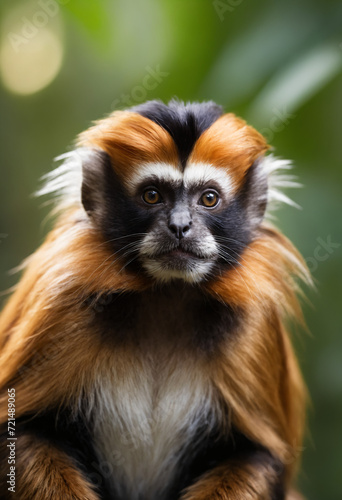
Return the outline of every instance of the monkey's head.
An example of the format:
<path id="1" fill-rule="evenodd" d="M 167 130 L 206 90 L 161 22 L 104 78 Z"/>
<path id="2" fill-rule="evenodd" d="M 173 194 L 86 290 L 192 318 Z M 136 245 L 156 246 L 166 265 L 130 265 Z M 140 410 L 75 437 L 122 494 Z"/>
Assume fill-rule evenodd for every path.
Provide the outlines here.
<path id="1" fill-rule="evenodd" d="M 80 136 L 78 153 L 82 160 L 82 204 L 92 224 L 101 231 L 113 251 L 113 257 L 122 261 L 122 266 L 146 273 L 155 280 L 164 282 L 180 278 L 187 282 L 195 283 L 209 278 L 230 266 L 238 265 L 243 251 L 258 231 L 269 199 L 268 172 L 280 166 L 278 161 L 264 155 L 268 147 L 263 137 L 255 130 L 233 114 L 223 114 L 221 108 L 212 102 L 200 104 L 185 104 L 173 101 L 166 105 L 158 101 L 152 101 L 127 111 L 118 111 L 98 123 Z"/>

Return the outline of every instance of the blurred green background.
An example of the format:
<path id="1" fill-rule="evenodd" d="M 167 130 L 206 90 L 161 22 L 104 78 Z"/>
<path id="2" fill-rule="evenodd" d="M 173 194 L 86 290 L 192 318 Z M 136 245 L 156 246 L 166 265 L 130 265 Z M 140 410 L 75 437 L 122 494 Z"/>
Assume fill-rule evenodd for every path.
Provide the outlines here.
<path id="1" fill-rule="evenodd" d="M 166 100 L 176 96 L 184 100 L 214 100 L 246 119 L 266 136 L 278 156 L 293 159 L 296 174 L 305 187 L 290 194 L 303 210 L 285 207 L 277 213 L 279 227 L 292 239 L 306 259 L 316 281 L 318 293 L 308 292 L 312 306 L 304 306 L 311 336 L 303 335 L 295 341 L 313 402 L 309 415 L 310 431 L 306 444 L 300 482 L 303 491 L 309 500 L 338 500 L 342 498 L 342 339 L 340 323 L 342 262 L 342 168 L 342 6 L 341 1 L 325 0 L 308 1 L 200 0 L 108 0 L 94 2 L 83 0 L 49 0 L 25 1 L 1 0 L 0 68 L 1 72 L 0 102 L 1 106 L 0 257 L 1 291 L 17 282 L 17 276 L 7 273 L 35 249 L 49 229 L 49 223 L 41 223 L 48 211 L 41 201 L 29 196 L 39 187 L 38 179 L 53 166 L 52 159 L 70 148 L 76 135 L 89 126 L 91 122 L 117 108 L 122 108 L 155 98 Z"/>

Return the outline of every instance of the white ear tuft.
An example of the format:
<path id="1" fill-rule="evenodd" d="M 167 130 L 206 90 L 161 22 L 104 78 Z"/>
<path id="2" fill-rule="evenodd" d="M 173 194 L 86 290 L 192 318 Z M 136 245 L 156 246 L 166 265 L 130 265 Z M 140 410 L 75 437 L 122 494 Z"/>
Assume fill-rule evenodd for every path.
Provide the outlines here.
<path id="1" fill-rule="evenodd" d="M 59 211 L 72 206 L 81 207 L 82 166 L 89 154 L 89 150 L 85 148 L 79 148 L 55 158 L 56 162 L 63 162 L 56 168 L 42 177 L 44 184 L 34 195 L 38 196 L 53 195 L 53 201 L 57 206 L 57 210 Z"/>
<path id="2" fill-rule="evenodd" d="M 277 209 L 281 203 L 284 203 L 299 209 L 302 208 L 285 194 L 282 191 L 282 189 L 291 188 L 298 188 L 303 186 L 296 181 L 296 176 L 281 172 L 291 170 L 293 166 L 291 161 L 282 159 L 275 157 L 272 154 L 265 157 L 262 161 L 260 165 L 263 170 L 266 174 L 268 178 L 268 195 L 266 217 L 271 217 L 270 212 Z"/>

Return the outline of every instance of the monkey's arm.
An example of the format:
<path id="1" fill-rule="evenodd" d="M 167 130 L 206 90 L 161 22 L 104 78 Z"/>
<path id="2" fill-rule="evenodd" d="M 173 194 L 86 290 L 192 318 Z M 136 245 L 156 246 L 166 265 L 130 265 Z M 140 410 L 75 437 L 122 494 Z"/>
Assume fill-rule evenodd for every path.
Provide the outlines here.
<path id="1" fill-rule="evenodd" d="M 202 476 L 191 486 L 186 491 L 181 497 L 181 500 L 217 500 L 221 499 L 238 500 L 280 500 L 285 499 L 283 480 L 283 466 L 266 451 L 253 451 L 240 457 L 232 459 L 217 467 Z"/>
<path id="2" fill-rule="evenodd" d="M 33 434 L 27 433 L 19 436 L 15 442 L 16 452 L 16 470 L 15 493 L 8 491 L 7 477 L 8 467 L 6 458 L 2 456 L 0 469 L 1 485 L 2 496 L 4 500 L 16 498 L 22 500 L 99 500 L 100 498 L 86 479 L 77 465 L 67 454 L 50 441 L 40 438 Z M 5 440 L 1 444 L 2 455 L 8 451 L 6 445 L 9 441 Z"/>
<path id="3" fill-rule="evenodd" d="M 4 500 L 12 498 L 20 500 L 98 500 L 103 497 L 97 495 L 82 471 L 82 467 L 85 462 L 76 457 L 78 446 L 77 438 L 70 440 L 70 432 L 65 420 L 61 421 L 60 415 L 63 409 L 71 406 L 70 400 L 80 400 L 79 393 L 82 389 L 81 377 L 86 363 L 90 365 L 89 356 L 91 345 L 86 339 L 80 339 L 79 334 L 85 330 L 79 320 L 72 324 L 71 315 L 75 316 L 75 311 L 71 308 L 70 314 L 45 306 L 45 297 L 41 294 L 41 300 L 37 297 L 35 303 L 37 310 L 46 311 L 46 321 L 38 314 L 30 314 L 31 308 L 27 314 L 31 321 L 14 321 L 12 330 L 8 329 L 8 339 L 1 353 L 1 369 L 0 418 L 3 429 L 0 438 L 0 489 L 3 493 Z M 8 459 L 7 418 L 7 387 L 15 388 L 15 414 L 16 420 L 15 437 L 15 493 L 9 492 L 7 483 L 9 468 Z M 83 345 L 85 340 L 87 346 L 82 355 L 75 357 L 79 345 Z M 57 409 L 49 417 L 45 414 L 51 408 Z M 68 342 L 64 339 L 66 332 L 69 336 Z M 58 434 L 56 428 L 58 422 Z"/>
<path id="4" fill-rule="evenodd" d="M 233 459 L 207 473 L 202 476 L 190 487 L 185 491 L 180 500 L 289 500 L 304 500 L 301 496 L 293 490 L 286 494 L 284 487 L 284 473 L 283 468 L 280 463 L 276 460 L 266 451 L 257 451 L 240 458 Z"/>

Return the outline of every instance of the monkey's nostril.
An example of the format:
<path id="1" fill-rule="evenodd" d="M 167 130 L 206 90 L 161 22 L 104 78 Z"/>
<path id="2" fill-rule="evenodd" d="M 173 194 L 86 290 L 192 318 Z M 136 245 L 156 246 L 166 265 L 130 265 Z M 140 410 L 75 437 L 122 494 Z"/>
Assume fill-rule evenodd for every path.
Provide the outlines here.
<path id="1" fill-rule="evenodd" d="M 179 239 L 181 239 L 190 229 L 192 222 L 190 221 L 187 225 L 183 225 L 171 224 L 169 226 L 170 231 L 175 234 L 175 236 Z"/>

